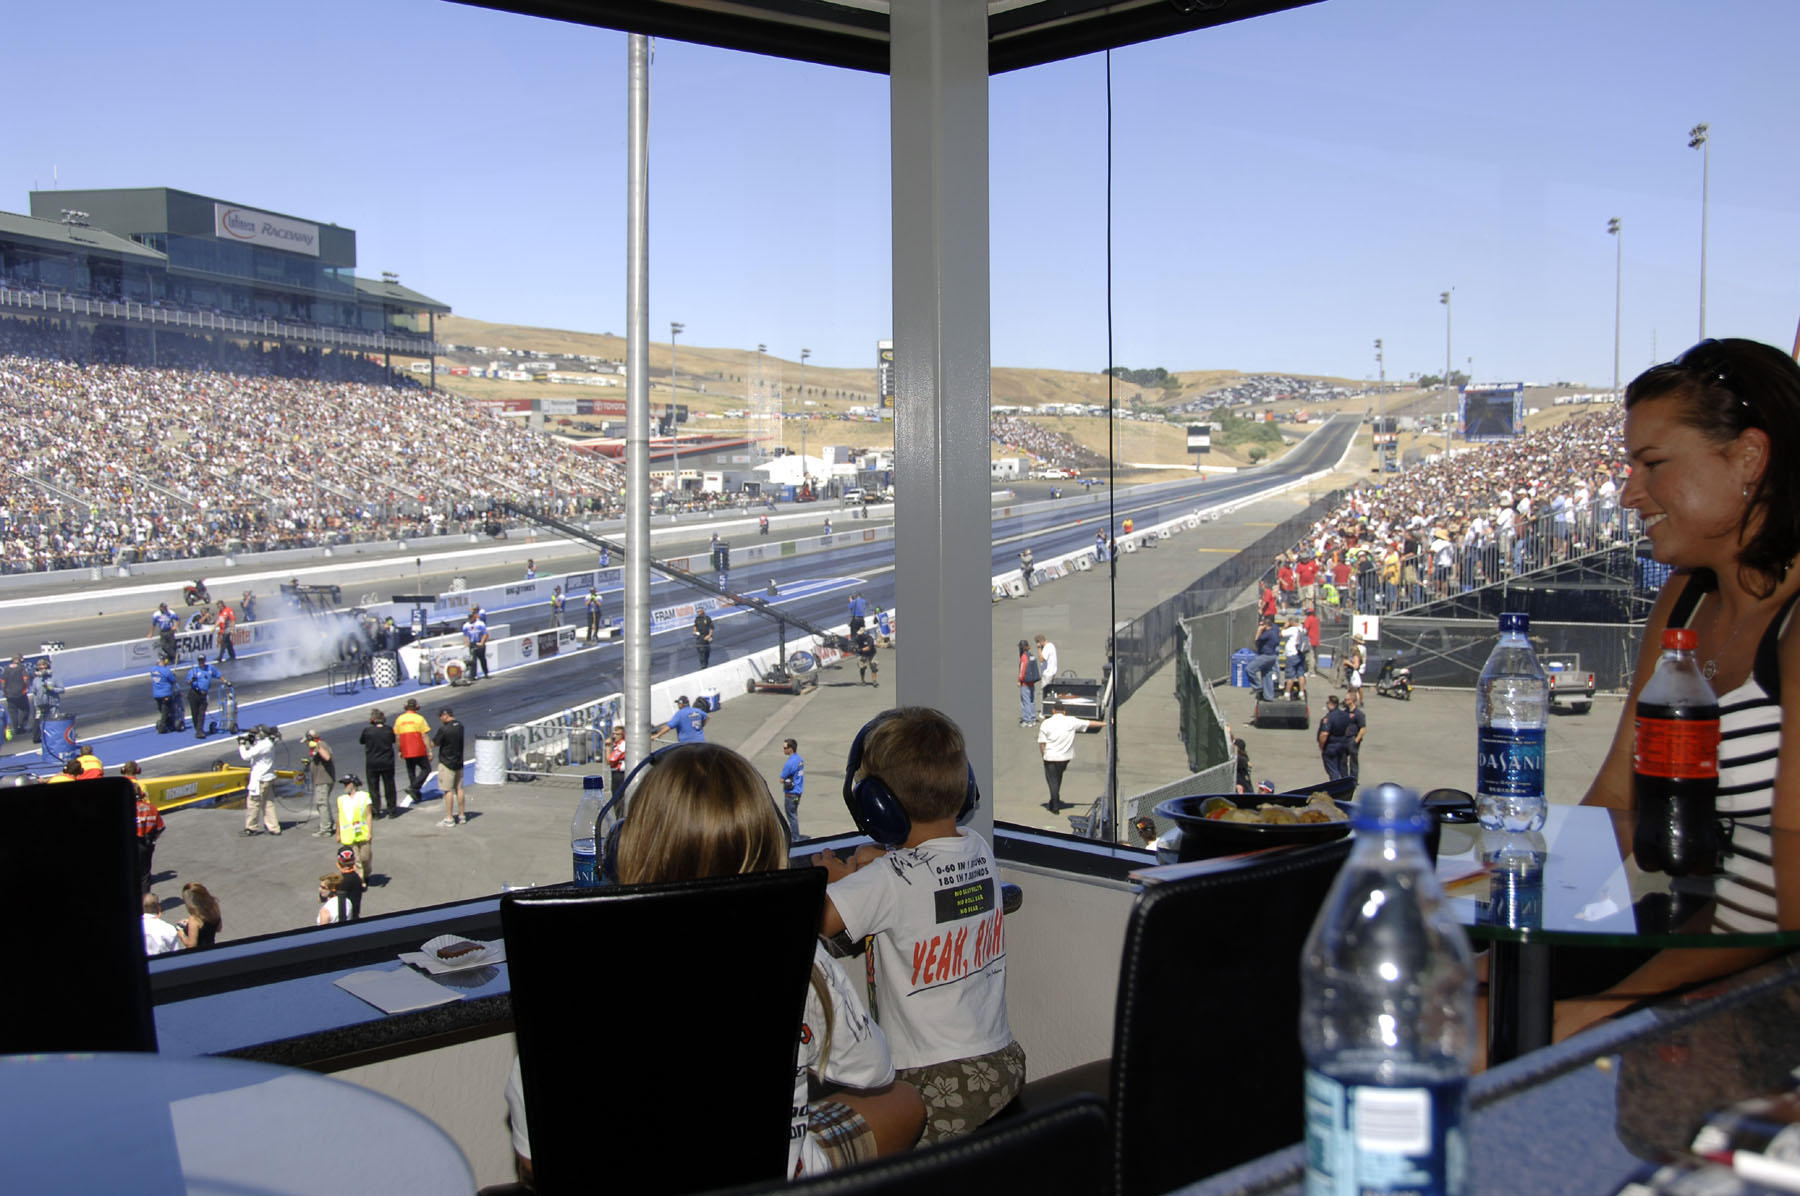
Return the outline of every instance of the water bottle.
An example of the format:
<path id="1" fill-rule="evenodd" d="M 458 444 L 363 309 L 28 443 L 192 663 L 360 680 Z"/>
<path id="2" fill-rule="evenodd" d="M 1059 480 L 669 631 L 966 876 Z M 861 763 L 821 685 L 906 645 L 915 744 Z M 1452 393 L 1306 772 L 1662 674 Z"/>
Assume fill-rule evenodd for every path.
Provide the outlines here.
<path id="1" fill-rule="evenodd" d="M 1662 657 L 1637 700 L 1633 761 L 1633 789 L 1637 814 L 1633 850 L 1640 869 L 1678 876 L 1711 872 L 1719 850 L 1715 818 L 1720 732 L 1718 701 L 1694 659 L 1697 633 L 1689 628 L 1668 628 L 1662 634 Z"/>
<path id="2" fill-rule="evenodd" d="M 1482 670 L 1477 689 L 1478 780 L 1477 809 L 1482 828 L 1517 833 L 1542 829 L 1546 818 L 1545 734 L 1549 705 L 1547 680 L 1527 637 L 1529 615 L 1508 612 L 1499 617 L 1500 638 Z"/>
<path id="3" fill-rule="evenodd" d="M 1466 1191 L 1467 1150 L 1462 1129 L 1474 1020 L 1474 983 L 1471 956 L 1462 930 L 1448 907 L 1423 843 L 1428 819 L 1413 791 L 1385 783 L 1361 795 L 1352 814 L 1355 843 L 1310 932 L 1302 957 L 1301 1042 L 1305 1056 L 1306 1190 L 1309 1196 L 1351 1196 L 1404 1192 L 1427 1196 L 1455 1196 Z"/>
<path id="4" fill-rule="evenodd" d="M 573 883 L 578 886 L 595 886 L 599 884 L 597 873 L 596 824 L 605 803 L 605 777 L 601 775 L 591 775 L 583 777 L 583 794 L 571 824 L 571 847 L 573 863 Z"/>

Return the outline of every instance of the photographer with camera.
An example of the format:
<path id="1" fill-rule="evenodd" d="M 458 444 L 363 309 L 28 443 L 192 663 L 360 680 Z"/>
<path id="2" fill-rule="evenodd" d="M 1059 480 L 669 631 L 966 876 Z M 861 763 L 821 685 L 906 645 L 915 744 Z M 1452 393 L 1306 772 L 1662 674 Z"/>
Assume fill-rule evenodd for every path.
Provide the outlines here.
<path id="1" fill-rule="evenodd" d="M 335 766 L 330 748 L 314 730 L 310 729 L 305 732 L 306 762 L 306 781 L 310 784 L 318 827 L 312 834 L 317 837 L 335 836 L 336 832 L 334 809 Z"/>
<path id="2" fill-rule="evenodd" d="M 59 704 L 65 690 L 53 680 L 51 661 L 47 657 L 39 660 L 29 688 L 29 694 L 32 711 L 32 742 L 41 742 L 42 725 L 45 720 L 60 715 Z"/>
<path id="3" fill-rule="evenodd" d="M 247 789 L 244 836 L 249 837 L 264 832 L 279 837 L 281 830 L 278 814 L 272 800 L 274 776 L 274 744 L 281 738 L 278 729 L 263 723 L 238 736 L 239 755 L 250 767 Z"/>

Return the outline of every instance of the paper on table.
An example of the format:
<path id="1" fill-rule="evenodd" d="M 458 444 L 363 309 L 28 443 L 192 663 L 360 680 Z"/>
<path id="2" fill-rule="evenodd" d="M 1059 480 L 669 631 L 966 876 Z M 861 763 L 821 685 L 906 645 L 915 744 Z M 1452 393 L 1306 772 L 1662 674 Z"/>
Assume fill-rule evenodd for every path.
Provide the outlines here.
<path id="1" fill-rule="evenodd" d="M 463 996 L 436 983 L 404 966 L 388 971 L 367 971 L 354 973 L 336 980 L 335 984 L 386 1013 L 403 1013 L 462 1000 Z"/>

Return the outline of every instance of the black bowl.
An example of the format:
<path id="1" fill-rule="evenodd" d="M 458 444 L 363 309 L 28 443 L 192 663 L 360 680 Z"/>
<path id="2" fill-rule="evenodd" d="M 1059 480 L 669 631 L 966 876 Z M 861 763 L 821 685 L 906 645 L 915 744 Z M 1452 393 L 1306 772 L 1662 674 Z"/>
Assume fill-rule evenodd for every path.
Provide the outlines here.
<path id="1" fill-rule="evenodd" d="M 1325 782 L 1308 790 L 1279 794 L 1239 794 L 1195 795 L 1170 799 L 1156 805 L 1154 813 L 1176 824 L 1181 831 L 1178 860 L 1184 862 L 1282 846 L 1327 842 L 1347 835 L 1355 780 Z M 1305 805 L 1312 793 L 1327 792 L 1345 812 L 1347 820 L 1336 822 L 1285 824 L 1261 824 L 1219 821 L 1205 817 L 1201 808 L 1216 798 L 1247 809 L 1270 803 L 1297 807 Z"/>

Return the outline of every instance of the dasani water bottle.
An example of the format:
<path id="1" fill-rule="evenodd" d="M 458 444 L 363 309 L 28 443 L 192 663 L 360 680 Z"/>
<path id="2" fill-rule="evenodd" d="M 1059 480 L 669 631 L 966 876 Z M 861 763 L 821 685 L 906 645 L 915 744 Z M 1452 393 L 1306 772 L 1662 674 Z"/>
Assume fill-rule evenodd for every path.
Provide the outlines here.
<path id="1" fill-rule="evenodd" d="M 1547 680 L 1527 637 L 1529 615 L 1508 612 L 1499 617 L 1500 638 L 1482 670 L 1477 687 L 1477 810 L 1483 828 L 1518 833 L 1542 829 L 1546 815 L 1545 736 L 1549 704 Z"/>

